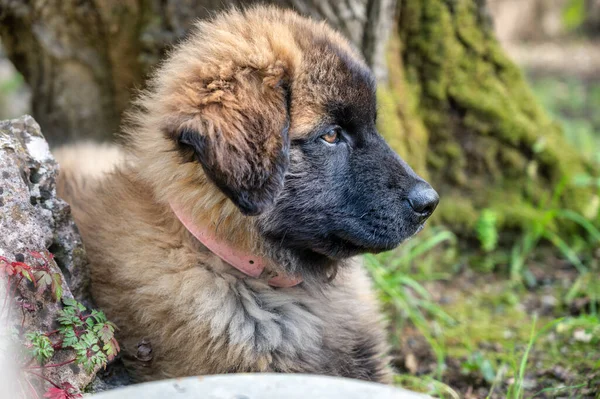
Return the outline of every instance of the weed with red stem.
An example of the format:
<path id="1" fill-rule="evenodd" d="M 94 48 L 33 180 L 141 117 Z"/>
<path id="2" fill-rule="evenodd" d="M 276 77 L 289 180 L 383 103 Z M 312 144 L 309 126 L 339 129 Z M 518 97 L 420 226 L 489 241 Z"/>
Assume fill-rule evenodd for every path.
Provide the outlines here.
<path id="1" fill-rule="evenodd" d="M 52 270 L 51 263 L 53 256 L 47 250 L 42 253 L 30 251 L 31 256 L 36 259 L 35 266 L 18 261 L 10 261 L 4 257 L 0 257 L 0 277 L 6 276 L 6 292 L 0 313 L 0 318 L 4 318 L 7 304 L 10 297 L 14 297 L 24 278 L 30 281 L 40 295 L 49 290 L 54 301 L 62 300 L 63 309 L 58 312 L 57 320 L 61 328 L 47 332 L 36 331 L 25 334 L 25 345 L 32 357 L 27 361 L 21 363 L 27 385 L 30 390 L 36 391 L 27 375 L 36 376 L 52 385 L 42 396 L 52 399 L 72 399 L 81 397 L 76 388 L 67 382 L 57 383 L 37 371 L 66 366 L 72 363 L 82 365 L 86 372 L 91 373 L 99 367 L 104 367 L 121 351 L 114 335 L 116 326 L 106 319 L 105 313 L 94 310 L 90 311 L 80 303 L 72 299 L 62 297 L 63 291 L 61 274 Z M 54 357 L 56 350 L 69 349 L 76 353 L 74 358 L 58 363 L 45 363 Z M 36 312 L 35 306 L 22 301 L 23 320 L 20 327 L 24 327 L 25 311 Z M 5 316 L 9 319 L 11 307 L 9 306 Z M 20 380 L 19 382 L 25 397 L 25 388 Z M 33 397 L 40 397 L 35 391 Z"/>

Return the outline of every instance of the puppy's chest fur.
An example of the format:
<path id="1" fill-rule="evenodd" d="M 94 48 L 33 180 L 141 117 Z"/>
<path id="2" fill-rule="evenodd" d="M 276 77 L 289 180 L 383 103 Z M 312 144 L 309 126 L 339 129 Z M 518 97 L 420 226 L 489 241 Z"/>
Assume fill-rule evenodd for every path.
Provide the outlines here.
<path id="1" fill-rule="evenodd" d="M 84 200 L 72 204 L 74 214 L 83 235 L 91 262 L 92 292 L 99 305 L 117 325 L 126 363 L 137 379 L 144 380 L 168 377 L 235 372 L 297 372 L 336 375 L 387 382 L 388 375 L 383 330 L 377 319 L 379 313 L 361 265 L 355 262 L 340 271 L 334 282 L 319 289 L 312 290 L 302 285 L 285 289 L 276 289 L 259 280 L 246 278 L 201 247 L 168 212 L 157 212 L 157 205 L 143 200 L 144 189 L 117 175 L 101 191 L 121 194 L 114 197 L 93 193 Z"/>

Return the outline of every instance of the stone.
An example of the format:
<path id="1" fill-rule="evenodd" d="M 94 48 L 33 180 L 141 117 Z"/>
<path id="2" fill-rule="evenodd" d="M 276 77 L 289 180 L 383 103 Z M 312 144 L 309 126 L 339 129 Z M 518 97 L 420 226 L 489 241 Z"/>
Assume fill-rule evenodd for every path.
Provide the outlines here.
<path id="1" fill-rule="evenodd" d="M 51 273 L 58 273 L 62 282 L 63 298 L 74 298 L 89 305 L 87 286 L 89 281 L 85 253 L 79 233 L 71 216 L 69 205 L 56 196 L 56 182 L 58 167 L 41 132 L 38 124 L 29 115 L 17 119 L 0 122 L 0 255 L 10 262 L 19 261 L 31 266 L 39 261 L 31 251 L 41 253 L 47 250 L 56 256 L 48 262 Z M 23 352 L 24 338 L 26 333 L 38 331 L 44 333 L 55 330 L 58 326 L 56 319 L 57 313 L 62 307 L 62 303 L 54 299 L 48 291 L 40 292 L 27 279 L 13 276 L 11 282 L 11 292 L 5 296 L 7 302 L 0 315 L 2 333 L 9 331 L 19 350 L 12 360 L 14 369 L 18 369 L 26 387 L 28 381 L 44 391 L 51 385 L 34 374 L 39 374 L 50 380 L 62 383 L 68 383 L 81 390 L 89 384 L 95 373 L 88 374 L 74 363 L 64 367 L 40 368 L 31 368 L 32 363 L 25 365 L 32 356 Z M 74 359 L 74 351 L 57 348 L 51 362 L 55 364 Z M 4 290 L 8 287 L 7 276 L 0 279 Z"/>
<path id="2" fill-rule="evenodd" d="M 0 204 L 0 229 L 3 233 L 0 239 L 0 256 L 19 256 L 29 250 L 47 248 L 54 254 L 56 262 L 65 276 L 71 291 L 79 301 L 90 302 L 88 290 L 89 280 L 89 271 L 81 238 L 70 213 L 70 206 L 56 196 L 56 180 L 58 173 L 58 167 L 40 130 L 39 126 L 31 116 L 24 116 L 18 119 L 0 122 Z"/>

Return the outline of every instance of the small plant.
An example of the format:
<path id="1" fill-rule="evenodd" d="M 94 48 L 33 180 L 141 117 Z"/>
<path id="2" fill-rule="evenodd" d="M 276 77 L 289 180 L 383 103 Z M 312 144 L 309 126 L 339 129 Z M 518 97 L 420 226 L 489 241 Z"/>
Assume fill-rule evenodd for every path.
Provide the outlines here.
<path id="1" fill-rule="evenodd" d="M 42 253 L 31 251 L 31 256 L 36 260 L 36 264 L 32 265 L 17 261 L 10 261 L 4 257 L 0 257 L 0 277 L 6 277 L 6 294 L 0 317 L 4 317 L 4 311 L 10 294 L 14 295 L 23 278 L 31 282 L 40 296 L 48 291 L 54 301 L 63 301 L 63 309 L 58 312 L 57 320 L 60 325 L 59 329 L 48 332 L 35 331 L 25 334 L 25 346 L 31 359 L 24 359 L 22 368 L 26 382 L 23 386 L 29 386 L 33 397 L 38 397 L 29 379 L 36 376 L 52 385 L 43 396 L 50 399 L 73 399 L 81 397 L 76 388 L 67 382 L 57 383 L 38 373 L 39 369 L 59 367 L 74 363 L 83 367 L 88 374 L 100 367 L 105 367 L 109 361 L 113 360 L 120 350 L 118 343 L 114 336 L 116 326 L 107 319 L 103 312 L 94 310 L 90 311 L 82 304 L 71 298 L 64 298 L 61 274 L 53 271 L 51 264 L 53 257 L 47 250 Z M 60 363 L 48 363 L 59 349 L 69 349 L 75 351 L 75 357 Z M 8 306 L 7 318 L 10 310 Z"/>
<path id="2" fill-rule="evenodd" d="M 48 336 L 40 332 L 31 332 L 26 335 L 26 339 L 30 342 L 26 346 L 30 347 L 32 355 L 34 356 L 39 363 L 43 363 L 50 359 L 54 354 L 54 349 L 52 343 L 48 337 Z"/>
<path id="3" fill-rule="evenodd" d="M 42 368 L 60 367 L 73 363 L 83 366 L 87 373 L 91 373 L 97 367 L 105 367 L 108 361 L 114 359 L 120 349 L 118 343 L 114 337 L 115 325 L 107 320 L 103 313 L 95 310 L 90 312 L 80 303 L 70 298 L 63 298 L 64 307 L 59 313 L 58 320 L 61 326 L 58 330 L 45 333 L 39 332 L 32 332 L 25 335 L 28 341 L 26 345 L 35 359 L 41 366 L 26 366 L 22 369 L 27 373 L 31 373 L 42 378 L 35 370 Z M 72 398 L 81 397 L 72 392 L 76 390 L 68 383 L 59 384 L 46 380 L 54 386 L 43 396 L 49 398 Z M 60 363 L 44 364 L 53 357 L 55 350 L 60 348 L 75 350 L 76 357 Z"/>
<path id="4" fill-rule="evenodd" d="M 514 365 L 514 382 L 509 387 L 507 393 L 507 399 L 522 399 L 524 396 L 524 386 L 525 374 L 530 353 L 535 343 L 540 337 L 563 321 L 563 319 L 557 319 L 545 325 L 536 333 L 537 316 L 534 316 L 532 326 L 529 342 L 522 356 L 518 366 Z"/>
<path id="5" fill-rule="evenodd" d="M 82 394 L 78 394 L 76 390 L 70 383 L 66 382 L 59 386 L 54 386 L 48 389 L 48 391 L 44 394 L 44 398 L 53 399 L 73 399 L 82 398 Z"/>
<path id="6" fill-rule="evenodd" d="M 496 373 L 495 368 L 491 361 L 485 357 L 481 352 L 476 351 L 470 355 L 468 359 L 463 362 L 461 366 L 461 372 L 464 374 L 480 374 L 488 383 L 493 384 L 496 378 Z"/>
<path id="7" fill-rule="evenodd" d="M 562 17 L 563 23 L 567 29 L 572 30 L 579 28 L 583 23 L 585 19 L 586 13 L 586 4 L 585 0 L 569 0 L 566 4 L 564 8 Z"/>
<path id="8" fill-rule="evenodd" d="M 53 255 L 46 251 L 46 253 L 42 254 L 38 252 L 31 251 L 30 254 L 38 261 L 38 265 L 33 269 L 35 270 L 34 274 L 38 287 L 38 291 L 42 292 L 49 288 L 55 301 L 61 300 L 63 292 L 61 274 L 57 272 L 54 272 L 50 269 L 49 260 L 53 259 Z"/>
<path id="9" fill-rule="evenodd" d="M 395 384 L 410 390 L 424 393 L 428 395 L 432 395 L 437 398 L 444 399 L 460 399 L 460 394 L 446 384 L 431 377 L 427 376 L 396 375 L 394 379 Z"/>
<path id="10" fill-rule="evenodd" d="M 525 268 L 526 262 L 536 247 L 543 241 L 551 243 L 582 275 L 589 271 L 587 266 L 581 260 L 579 255 L 553 227 L 557 220 L 567 220 L 580 227 L 588 236 L 589 248 L 596 248 L 600 243 L 600 230 L 584 216 L 569 209 L 558 208 L 558 201 L 566 186 L 568 180 L 564 179 L 557 186 L 550 200 L 541 202 L 539 206 L 548 210 L 540 217 L 531 221 L 529 228 L 525 231 L 521 240 L 513 247 L 510 257 L 510 276 L 513 281 L 521 282 L 523 278 L 532 286 L 535 282 L 533 276 Z"/>
<path id="11" fill-rule="evenodd" d="M 10 261 L 6 258 L 0 256 L 0 278 L 5 278 L 6 280 L 5 294 L 2 306 L 0 310 L 0 321 L 5 315 L 5 310 L 10 296 L 13 296 L 17 289 L 23 279 L 27 279 L 35 284 L 35 278 L 32 272 L 32 268 L 28 265 L 22 262 L 16 261 Z M 6 314 L 8 318 L 10 308 L 9 308 Z"/>
<path id="12" fill-rule="evenodd" d="M 600 316 L 600 311 L 598 307 L 600 303 L 600 274 L 598 270 L 598 265 L 592 265 L 591 271 L 580 274 L 569 290 L 566 295 L 565 300 L 569 304 L 574 302 L 576 298 L 589 298 L 589 302 L 590 314 L 594 316 Z"/>
<path id="13" fill-rule="evenodd" d="M 405 318 L 409 319 L 426 339 L 436 355 L 438 364 L 437 371 L 440 376 L 444 368 L 445 350 L 442 343 L 438 341 L 432 333 L 435 329 L 425 316 L 431 316 L 438 322 L 442 324 L 452 324 L 456 322 L 433 301 L 430 293 L 416 280 L 408 275 L 407 268 L 414 259 L 430 251 L 437 246 L 448 241 L 452 242 L 456 239 L 453 234 L 446 230 L 439 230 L 429 237 L 422 239 L 413 239 L 414 244 L 407 249 L 403 249 L 402 255 L 385 265 L 374 255 L 365 255 L 365 263 L 385 304 L 392 307 L 395 313 L 401 315 L 401 319 Z M 403 327 L 397 326 L 398 330 Z"/>
<path id="14" fill-rule="evenodd" d="M 47 251 L 43 253 L 30 251 L 31 256 L 35 258 L 37 262 L 32 266 L 20 261 L 10 261 L 5 257 L 0 257 L 0 277 L 5 277 L 7 282 L 6 292 L 2 308 L 0 312 L 0 318 L 4 316 L 4 311 L 10 295 L 14 296 L 18 287 L 25 278 L 36 286 L 39 293 L 43 293 L 49 288 L 54 301 L 61 300 L 63 291 L 62 286 L 62 279 L 60 273 L 52 272 L 50 265 L 54 255 Z"/>
<path id="15" fill-rule="evenodd" d="M 484 209 L 481 213 L 475 227 L 477 237 L 481 245 L 482 249 L 486 252 L 494 251 L 497 247 L 498 242 L 497 215 L 492 209 Z"/>
<path id="16" fill-rule="evenodd" d="M 71 348 L 76 352 L 76 357 L 73 361 L 83 366 L 89 374 L 92 372 L 96 366 L 106 366 L 107 362 L 113 360 L 120 349 L 118 343 L 114 337 L 115 325 L 107 320 L 103 312 L 94 310 L 87 315 L 87 309 L 80 303 L 72 299 L 64 298 L 63 302 L 65 306 L 59 313 L 58 320 L 61 326 L 57 333 L 61 337 L 62 348 L 68 349 Z"/>

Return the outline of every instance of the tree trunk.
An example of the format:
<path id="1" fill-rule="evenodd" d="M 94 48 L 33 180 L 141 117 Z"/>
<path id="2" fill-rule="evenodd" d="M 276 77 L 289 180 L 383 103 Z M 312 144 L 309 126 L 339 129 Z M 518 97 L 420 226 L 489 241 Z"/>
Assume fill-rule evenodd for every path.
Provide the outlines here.
<path id="1" fill-rule="evenodd" d="M 492 33 L 492 26 L 484 0 L 401 0 L 398 9 L 398 37 L 400 57 L 394 59 L 401 86 L 390 91 L 397 96 L 399 89 L 404 89 L 402 101 L 406 104 L 399 114 L 408 122 L 402 142 L 411 137 L 415 144 L 405 152 L 409 160 L 414 147 L 418 147 L 418 160 L 426 160 L 426 167 L 434 184 L 443 194 L 437 218 L 458 229 L 471 230 L 482 208 L 487 207 L 495 209 L 502 227 L 520 227 L 539 217 L 544 210 L 536 205 L 550 197 L 563 178 L 568 178 L 561 205 L 586 213 L 591 217 L 597 218 L 598 209 L 589 209 L 594 193 L 574 188 L 569 179 L 580 173 L 596 173 L 566 142 L 558 125 L 551 121 L 535 100 L 519 70 L 505 55 Z"/>
<path id="2" fill-rule="evenodd" d="M 586 14 L 584 24 L 584 28 L 587 33 L 596 37 L 600 36 L 600 0 L 586 0 L 585 6 Z"/>
<path id="3" fill-rule="evenodd" d="M 437 218 L 469 232 L 483 207 L 494 207 L 506 226 L 519 226 L 540 212 L 531 205 L 550 192 L 563 176 L 591 170 L 564 141 L 559 127 L 550 121 L 531 95 L 518 69 L 507 59 L 492 34 L 484 0 L 271 0 L 274 4 L 293 8 L 306 15 L 326 20 L 348 37 L 363 54 L 379 79 L 380 129 L 391 145 L 421 173 L 427 175 L 443 195 Z M 141 87 L 149 70 L 163 55 L 168 46 L 183 36 L 197 17 L 204 18 L 227 5 L 247 5 L 255 1 L 189 0 L 0 0 L 0 34 L 9 56 L 33 89 L 33 113 L 53 145 L 78 138 L 108 139 L 117 131 L 121 115 L 128 104 L 133 87 Z M 566 204 L 583 211 L 590 202 L 590 193 L 580 191 L 565 197 Z"/>
<path id="4" fill-rule="evenodd" d="M 107 139 L 117 132 L 121 115 L 128 105 L 132 89 L 141 87 L 148 72 L 163 55 L 168 46 L 184 36 L 196 18 L 206 18 L 213 12 L 231 5 L 247 5 L 259 1 L 181 0 L 0 0 L 0 35 L 9 57 L 32 88 L 33 113 L 51 143 L 56 144 L 79 138 Z M 385 40 L 391 28 L 395 0 L 311 0 L 275 0 L 270 3 L 294 8 L 306 15 L 328 20 L 348 37 L 363 53 L 380 78 L 385 79 Z"/>

